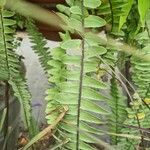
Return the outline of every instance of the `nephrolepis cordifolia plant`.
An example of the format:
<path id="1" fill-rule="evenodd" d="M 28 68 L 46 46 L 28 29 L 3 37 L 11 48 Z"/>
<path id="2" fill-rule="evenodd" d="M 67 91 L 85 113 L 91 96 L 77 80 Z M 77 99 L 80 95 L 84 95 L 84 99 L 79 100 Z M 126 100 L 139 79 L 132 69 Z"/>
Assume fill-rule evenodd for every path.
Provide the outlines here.
<path id="1" fill-rule="evenodd" d="M 61 40 L 59 46 L 52 49 L 46 46 L 46 41 L 42 35 L 38 30 L 34 21 L 31 17 L 38 19 L 37 14 L 31 14 L 18 8 L 17 6 L 29 6 L 28 9 L 33 11 L 38 9 L 45 14 L 46 12 L 23 1 L 17 2 L 16 7 L 8 4 L 10 10 L 5 9 L 5 3 L 1 3 L 1 14 L 0 27 L 1 37 L 0 41 L 1 45 L 0 54 L 1 65 L 0 70 L 0 80 L 4 82 L 7 86 L 11 86 L 14 94 L 20 102 L 31 140 L 23 149 L 28 149 L 39 140 L 48 134 L 53 140 L 50 145 L 49 149 L 78 150 L 115 149 L 122 150 L 148 149 L 150 146 L 149 140 L 150 134 L 150 45 L 150 0 L 66 0 L 66 4 L 57 4 L 57 11 L 54 16 L 60 18 L 64 24 L 61 26 L 64 31 L 59 33 Z M 46 118 L 49 126 L 36 135 L 34 122 L 31 116 L 31 96 L 28 92 L 24 77 L 21 76 L 20 69 L 20 62 L 17 55 L 14 50 L 15 48 L 13 44 L 15 30 L 13 27 L 16 21 L 12 20 L 15 11 L 25 15 L 29 15 L 26 21 L 26 30 L 33 45 L 33 50 L 38 54 L 40 62 L 47 75 L 50 86 L 46 92 L 47 94 L 46 98 L 47 103 L 46 108 Z M 39 20 L 54 24 L 53 20 L 45 20 L 39 16 Z M 78 35 L 76 38 L 72 38 L 72 35 Z M 6 96 L 5 101 L 8 102 L 9 98 Z M 10 103 L 6 103 L 6 109 Z"/>

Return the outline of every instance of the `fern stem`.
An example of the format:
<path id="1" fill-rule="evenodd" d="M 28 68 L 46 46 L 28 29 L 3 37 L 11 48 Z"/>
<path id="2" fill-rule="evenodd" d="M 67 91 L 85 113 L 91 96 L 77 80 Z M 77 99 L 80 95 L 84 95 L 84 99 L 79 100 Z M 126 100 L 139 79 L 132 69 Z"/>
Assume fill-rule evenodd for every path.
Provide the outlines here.
<path id="1" fill-rule="evenodd" d="M 80 112 L 81 114 L 80 109 L 81 105 L 82 91 L 83 81 L 84 65 L 84 55 L 85 47 L 84 32 L 84 3 L 83 5 L 84 1 L 84 0 L 81 1 L 82 18 L 82 36 L 83 34 L 82 40 L 81 47 L 82 45 L 81 52 L 82 50 L 81 61 L 80 67 L 81 66 L 80 72 L 79 87 L 78 103 L 77 114 L 77 129 L 76 144 L 76 150 L 77 150 L 81 149 L 79 147 L 79 140 L 80 130 L 79 132 L 80 126 Z"/>
<path id="2" fill-rule="evenodd" d="M 5 83 L 5 104 L 6 112 L 5 125 L 4 137 L 6 138 L 8 133 L 9 121 L 9 91 L 10 87 L 9 89 L 9 84 L 7 80 Z M 7 143 L 6 145 L 6 150 L 7 148 Z"/>

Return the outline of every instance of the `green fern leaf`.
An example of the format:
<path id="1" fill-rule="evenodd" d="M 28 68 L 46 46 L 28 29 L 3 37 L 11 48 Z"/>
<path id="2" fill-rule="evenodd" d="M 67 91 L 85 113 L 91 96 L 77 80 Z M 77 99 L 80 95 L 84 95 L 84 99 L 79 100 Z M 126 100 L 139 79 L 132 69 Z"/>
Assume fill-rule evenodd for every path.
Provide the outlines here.
<path id="1" fill-rule="evenodd" d="M 42 34 L 42 33 L 39 32 L 37 27 L 36 27 L 35 23 L 32 19 L 28 19 L 26 26 L 27 26 L 27 31 L 29 35 L 30 41 L 31 39 L 32 44 L 35 44 L 32 47 L 33 51 L 38 54 L 40 62 L 44 70 L 47 70 L 48 68 L 47 62 L 49 59 L 50 51 L 49 53 L 49 48 L 47 47 L 46 46 L 47 43 Z"/>
<path id="2" fill-rule="evenodd" d="M 11 17 L 15 14 L 14 13 L 10 11 L 6 10 L 0 10 L 0 34 L 1 32 L 0 41 L 1 42 L 0 45 L 1 45 L 0 52 L 0 58 L 1 62 L 0 67 L 0 80 L 7 80 L 12 87 L 14 94 L 20 101 L 25 119 L 25 123 L 27 127 L 29 130 L 31 136 L 35 135 L 33 125 L 31 114 L 31 106 L 30 101 L 31 103 L 31 97 L 27 88 L 25 81 L 22 76 L 21 73 L 21 68 L 20 64 L 19 57 L 16 53 L 15 55 L 14 48 L 15 48 L 13 44 L 14 39 L 13 34 L 14 36 L 14 31 L 13 26 L 15 23 L 16 22 L 9 17 Z"/>
<path id="3" fill-rule="evenodd" d="M 126 109 L 125 98 L 122 91 L 121 90 L 121 89 L 117 83 L 116 78 L 115 80 L 115 76 L 113 76 L 111 80 L 111 96 L 112 96 L 111 100 L 108 101 L 109 106 L 111 107 L 112 113 L 109 117 L 109 128 L 110 132 L 118 134 L 122 132 L 121 131 L 122 127 L 120 127 L 120 124 L 122 124 L 126 118 L 127 113 L 126 112 L 125 107 Z M 113 145 L 117 145 L 119 141 L 119 137 L 116 136 L 112 136 L 112 143 Z"/>
<path id="4" fill-rule="evenodd" d="M 70 139 L 69 142 L 62 146 L 66 149 L 84 149 L 82 150 L 92 149 L 96 149 L 88 144 L 96 142 L 84 133 L 85 132 L 94 134 L 101 135 L 101 131 L 96 129 L 92 128 L 92 124 L 98 125 L 99 124 L 104 124 L 104 122 L 101 118 L 102 115 L 108 115 L 109 111 L 97 103 L 107 101 L 109 99 L 98 91 L 106 89 L 108 88 L 102 80 L 98 81 L 96 74 L 100 61 L 98 57 L 106 53 L 108 51 L 104 47 L 99 45 L 99 39 L 95 45 L 85 44 L 85 48 L 84 66 L 84 70 L 82 76 L 82 81 L 80 79 L 82 65 L 81 67 L 81 59 L 82 57 L 81 52 L 82 40 L 78 39 L 71 39 L 67 32 L 66 34 L 60 34 L 63 39 L 59 47 L 52 49 L 51 54 L 51 59 L 48 63 L 51 69 L 48 70 L 49 76 L 49 81 L 54 85 L 47 91 L 47 95 L 46 99 L 48 102 L 46 111 L 48 123 L 53 122 L 66 104 L 69 108 L 69 110 L 64 118 L 57 128 L 60 138 Z M 94 16 L 88 15 L 90 16 L 85 16 L 85 19 L 89 17 L 90 27 L 100 27 L 105 25 L 105 21 L 99 17 L 98 18 Z M 81 103 L 80 108 L 78 100 L 81 93 Z M 82 82 L 82 92 L 79 90 L 81 82 Z M 77 16 L 70 15 L 71 18 L 74 19 L 74 17 L 78 18 Z M 77 119 L 79 119 L 79 127 L 77 124 Z M 81 23 L 80 13 L 78 22 L 79 21 Z M 80 111 L 80 115 L 79 117 L 77 111 Z M 77 139 L 77 135 L 79 132 L 79 139 Z M 79 5 L 75 5 L 80 8 L 80 3 Z M 76 146 L 77 142 L 79 147 Z M 79 31 L 82 31 L 81 27 Z M 72 29 L 75 27 L 73 25 Z"/>

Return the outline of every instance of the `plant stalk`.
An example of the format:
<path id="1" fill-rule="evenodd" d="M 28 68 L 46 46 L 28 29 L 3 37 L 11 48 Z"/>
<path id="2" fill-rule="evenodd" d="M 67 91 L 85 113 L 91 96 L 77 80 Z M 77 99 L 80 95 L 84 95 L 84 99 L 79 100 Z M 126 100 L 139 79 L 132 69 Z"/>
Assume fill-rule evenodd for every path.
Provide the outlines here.
<path id="1" fill-rule="evenodd" d="M 81 52 L 82 50 L 81 61 L 80 65 L 81 67 L 80 72 L 79 87 L 78 103 L 77 114 L 77 129 L 76 144 L 76 150 L 77 150 L 81 149 L 79 147 L 79 142 L 80 138 L 79 140 L 80 134 L 80 119 L 81 107 L 82 91 L 83 82 L 84 66 L 84 57 L 85 53 L 84 55 L 85 51 L 84 53 L 85 48 L 85 44 L 84 33 L 84 0 L 82 0 L 81 3 L 82 19 L 82 36 L 83 34 L 82 39 L 81 47 L 82 45 Z"/>
<path id="2" fill-rule="evenodd" d="M 6 138 L 8 133 L 9 123 L 9 100 L 10 96 L 9 92 L 10 88 L 8 81 L 6 81 L 5 84 L 5 99 L 4 97 L 5 102 L 6 114 L 5 122 L 4 133 L 4 138 Z M 7 143 L 6 145 L 6 150 L 7 148 Z"/>

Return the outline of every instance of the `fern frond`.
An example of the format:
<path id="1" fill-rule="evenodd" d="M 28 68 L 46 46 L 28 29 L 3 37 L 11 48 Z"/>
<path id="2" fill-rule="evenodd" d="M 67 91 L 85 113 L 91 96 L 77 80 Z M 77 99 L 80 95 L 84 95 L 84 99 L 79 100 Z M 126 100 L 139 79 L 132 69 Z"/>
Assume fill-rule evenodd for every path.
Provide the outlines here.
<path id="1" fill-rule="evenodd" d="M 132 78 L 134 82 L 137 87 L 137 90 L 139 94 L 142 98 L 149 97 L 150 97 L 150 92 L 149 88 L 150 88 L 150 63 L 148 62 L 139 62 L 139 59 L 137 58 L 133 58 L 132 61 L 132 65 L 133 73 Z M 148 47 L 141 50 L 145 51 L 147 49 L 148 51 L 144 53 L 147 53 L 149 50 L 150 46 L 148 46 Z"/>
<path id="2" fill-rule="evenodd" d="M 115 76 L 114 74 L 111 80 L 111 92 L 110 94 L 112 98 L 108 101 L 108 103 L 110 107 L 112 112 L 110 116 L 109 117 L 109 128 L 110 132 L 115 133 L 119 133 L 117 134 L 121 133 L 121 129 L 124 128 L 120 126 L 124 121 L 126 118 L 127 114 L 125 109 L 126 109 L 127 104 L 125 104 L 125 98 L 122 91 L 121 90 L 121 89 L 118 84 L 116 78 L 115 80 Z M 112 135 L 112 143 L 113 145 L 117 145 L 119 141 L 119 137 L 115 136 L 114 138 Z"/>
<path id="3" fill-rule="evenodd" d="M 9 55 L 7 50 L 8 48 L 12 48 L 12 45 L 10 44 L 13 40 L 13 37 L 11 36 L 14 31 L 13 29 L 8 26 L 11 26 L 15 24 L 15 21 L 11 19 L 7 19 L 8 17 L 12 17 L 14 14 L 14 13 L 4 10 L 0 10 L 0 35 L 1 33 L 0 40 L 0 45 L 1 49 L 0 54 L 0 61 L 1 59 L 0 68 L 1 71 L 0 76 L 0 80 L 8 80 L 10 75 L 9 71 L 9 67 L 10 67 L 7 61 L 8 61 L 8 55 Z"/>
<path id="4" fill-rule="evenodd" d="M 0 17 L 1 15 L 0 22 L 0 30 L 1 34 L 0 38 L 1 43 L 0 54 L 0 59 L 2 63 L 0 63 L 0 65 L 3 65 L 0 68 L 1 80 L 8 80 L 8 81 L 12 87 L 15 96 L 19 99 L 23 109 L 23 111 L 25 118 L 25 122 L 29 130 L 31 135 L 34 135 L 34 130 L 32 127 L 31 107 L 30 101 L 31 103 L 31 97 L 27 88 L 25 81 L 21 75 L 21 69 L 22 69 L 20 65 L 19 56 L 16 54 L 15 54 L 13 42 L 14 41 L 14 37 L 13 36 L 15 31 L 13 28 L 14 23 L 15 25 L 15 21 L 10 18 L 15 14 L 13 12 L 6 10 L 1 9 L 0 12 Z"/>
<path id="5" fill-rule="evenodd" d="M 133 81 L 137 88 L 138 94 L 139 94 L 141 98 L 147 98 L 145 97 L 149 98 L 150 96 L 150 89 L 149 91 L 150 87 L 150 62 L 148 61 L 142 61 L 141 63 L 140 59 L 134 56 L 133 55 L 131 59 L 132 67 L 132 77 Z M 136 38 L 136 40 L 140 46 L 140 47 L 144 47 L 140 49 L 137 51 L 142 52 L 142 55 L 145 55 L 150 54 L 149 48 L 150 50 L 150 43 L 149 45 L 150 39 L 150 38 L 147 31 L 145 29 L 144 31 L 138 34 Z"/>
<path id="6" fill-rule="evenodd" d="M 28 19 L 26 25 L 28 34 L 32 44 L 35 44 L 32 47 L 33 50 L 39 57 L 40 62 L 44 70 L 47 70 L 48 69 L 47 62 L 48 61 L 50 57 L 49 48 L 47 47 L 46 46 L 47 43 L 42 34 L 42 33 L 39 32 L 37 26 L 36 26 L 34 21 L 32 19 Z"/>
<path id="7" fill-rule="evenodd" d="M 60 34 L 63 40 L 59 47 L 56 48 L 51 51 L 51 59 L 48 63 L 51 69 L 48 71 L 50 76 L 49 81 L 54 85 L 47 92 L 48 96 L 46 98 L 48 102 L 46 111 L 48 123 L 51 124 L 55 120 L 57 116 L 61 111 L 64 105 L 66 105 L 70 108 L 65 117 L 59 125 L 57 129 L 59 134 L 60 138 L 65 138 L 71 140 L 63 146 L 65 147 L 63 148 L 72 150 L 77 149 L 89 150 L 96 149 L 88 144 L 92 143 L 91 144 L 96 142 L 84 133 L 85 132 L 92 134 L 100 135 L 102 133 L 97 129 L 92 128 L 93 123 L 96 125 L 105 123 L 100 117 L 103 115 L 108 115 L 108 111 L 97 103 L 104 101 L 108 98 L 103 95 L 100 91 L 101 90 L 107 89 L 107 87 L 103 81 L 97 79 L 97 71 L 101 62 L 99 59 L 99 56 L 104 54 L 108 51 L 104 47 L 99 45 L 99 40 L 94 46 L 85 42 L 84 48 L 85 47 L 83 63 L 80 62 L 83 57 L 83 50 L 81 53 L 81 46 L 83 44 L 81 39 L 71 39 L 67 32 L 66 34 Z M 99 27 L 105 22 L 102 18 L 96 17 L 92 15 L 85 16 L 87 22 L 90 22 L 88 26 L 95 26 L 99 25 L 94 23 L 100 22 Z M 77 15 L 75 10 L 70 12 L 72 14 L 68 20 L 73 20 L 81 24 L 82 18 L 81 14 Z M 80 7 L 81 3 L 77 3 L 76 8 L 81 9 Z M 82 28 L 76 28 L 75 25 L 71 27 L 73 28 L 75 27 L 75 31 Z M 81 103 L 79 102 L 81 99 Z"/>
<path id="8" fill-rule="evenodd" d="M 47 113 L 51 114 L 47 116 L 48 122 L 49 123 L 51 123 L 59 113 L 60 110 L 61 112 L 61 105 L 68 105 L 69 109 L 69 110 L 63 121 L 64 122 L 59 125 L 60 130 L 67 135 L 68 138 L 71 138 L 71 143 L 65 145 L 68 147 L 75 149 L 76 141 L 76 137 L 75 133 L 77 132 L 76 125 L 78 101 L 79 80 L 79 76 L 80 72 L 79 73 L 80 61 L 80 56 L 76 56 L 72 56 L 68 54 L 63 54 L 65 55 L 58 55 L 60 56 L 59 60 L 55 60 L 49 61 L 50 66 L 51 64 L 52 69 L 49 71 L 52 77 L 50 77 L 50 81 L 55 83 L 55 85 L 52 89 L 48 90 L 48 94 L 47 98 L 48 102 Z M 81 123 L 80 130 L 92 132 L 92 129 L 91 131 L 87 129 L 87 125 L 82 128 L 84 122 L 87 123 L 92 123 L 101 124 L 102 122 L 100 118 L 93 115 L 93 113 L 102 114 L 107 114 L 107 111 L 105 110 L 96 103 L 96 101 L 104 101 L 106 98 L 97 91 L 99 89 L 104 89 L 106 88 L 105 84 L 100 81 L 96 80 L 96 79 L 89 76 L 86 74 L 96 71 L 96 63 L 93 62 L 95 61 L 90 62 L 89 63 L 90 59 L 83 63 L 87 64 L 85 67 L 85 71 L 83 78 L 83 90 L 81 106 L 81 116 L 80 121 Z M 53 58 L 55 57 L 56 53 L 63 53 L 64 49 L 58 48 L 55 51 Z M 75 127 L 71 133 L 71 129 L 70 131 L 71 126 L 75 126 Z M 80 138 L 81 141 L 87 142 L 86 139 L 87 138 L 83 139 Z M 64 66 L 67 66 L 67 71 Z M 95 65 L 90 65 L 93 63 Z M 59 61 L 62 59 L 62 62 Z M 74 61 L 72 61 L 74 57 Z M 90 66 L 87 65 L 89 64 Z"/>

